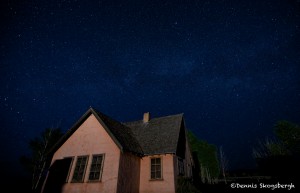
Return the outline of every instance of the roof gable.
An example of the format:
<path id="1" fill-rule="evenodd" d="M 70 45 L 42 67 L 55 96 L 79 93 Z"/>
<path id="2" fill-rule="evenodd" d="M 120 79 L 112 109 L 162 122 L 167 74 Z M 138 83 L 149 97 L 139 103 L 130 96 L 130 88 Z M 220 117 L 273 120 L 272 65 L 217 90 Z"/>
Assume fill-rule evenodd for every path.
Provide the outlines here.
<path id="1" fill-rule="evenodd" d="M 118 147 L 119 147 L 121 151 L 128 151 L 138 155 L 141 156 L 143 155 L 143 151 L 138 142 L 134 137 L 134 136 L 131 131 L 131 129 L 124 125 L 93 109 L 94 108 L 89 108 L 87 112 L 69 129 L 66 133 L 54 146 L 49 152 L 49 155 L 53 153 L 61 147 L 64 143 L 86 120 L 91 114 L 93 114 Z"/>

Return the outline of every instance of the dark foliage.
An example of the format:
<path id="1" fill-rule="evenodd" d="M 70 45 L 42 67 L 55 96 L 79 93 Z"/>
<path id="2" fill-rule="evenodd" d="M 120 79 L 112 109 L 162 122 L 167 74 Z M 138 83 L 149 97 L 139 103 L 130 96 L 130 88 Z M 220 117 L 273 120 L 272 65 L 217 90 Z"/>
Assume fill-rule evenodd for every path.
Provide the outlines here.
<path id="1" fill-rule="evenodd" d="M 52 155 L 47 153 L 50 151 L 50 150 L 54 145 L 63 135 L 63 134 L 60 128 L 46 128 L 41 134 L 41 135 L 29 141 L 29 148 L 31 152 L 32 153 L 28 156 L 24 155 L 20 157 L 20 162 L 23 166 L 32 176 L 31 182 L 31 186 L 32 192 L 39 192 L 42 186 L 43 179 L 44 179 L 47 173 L 47 171 L 51 161 Z"/>

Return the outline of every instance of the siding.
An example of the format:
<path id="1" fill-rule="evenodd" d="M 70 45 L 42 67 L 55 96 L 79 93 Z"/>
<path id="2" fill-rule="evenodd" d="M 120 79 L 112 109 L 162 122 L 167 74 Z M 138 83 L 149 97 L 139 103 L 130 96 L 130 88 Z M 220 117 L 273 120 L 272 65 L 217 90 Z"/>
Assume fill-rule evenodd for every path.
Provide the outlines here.
<path id="1" fill-rule="evenodd" d="M 176 155 L 170 154 L 165 154 L 161 155 L 157 155 L 162 158 L 162 180 L 150 180 L 150 158 L 156 156 L 146 156 L 142 158 L 141 163 L 140 187 L 140 193 L 156 193 L 160 192 L 169 193 L 175 193 L 174 164 L 174 156 Z"/>
<path id="2" fill-rule="evenodd" d="M 117 193 L 117 187 L 118 173 L 119 167 L 117 163 L 119 163 L 120 155 L 120 150 L 114 142 L 110 137 L 102 126 L 94 116 L 95 115 L 90 115 L 89 117 L 67 140 L 55 153 L 53 157 L 52 162 L 57 159 L 62 159 L 65 157 L 75 157 L 82 155 L 89 155 L 88 163 L 85 174 L 84 183 L 71 183 L 72 178 L 75 165 L 75 162 L 73 162 L 72 167 L 70 171 L 70 176 L 67 183 L 63 186 L 63 193 L 94 193 L 98 192 L 109 193 Z M 101 182 L 88 182 L 88 176 L 93 154 L 105 154 L 102 177 Z"/>
<path id="3" fill-rule="evenodd" d="M 121 153 L 119 167 L 119 171 L 118 188 L 117 192 L 120 193 L 139 193 L 140 171 L 140 160 L 141 158 L 134 155 L 130 153 Z"/>

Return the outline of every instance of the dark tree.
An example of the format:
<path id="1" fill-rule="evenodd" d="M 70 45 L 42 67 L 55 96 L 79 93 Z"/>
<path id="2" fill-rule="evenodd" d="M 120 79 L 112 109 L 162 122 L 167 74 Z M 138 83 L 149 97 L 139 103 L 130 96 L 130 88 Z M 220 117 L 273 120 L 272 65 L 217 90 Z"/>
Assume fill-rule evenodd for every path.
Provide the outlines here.
<path id="1" fill-rule="evenodd" d="M 267 139 L 264 143 L 260 143 L 258 147 L 254 149 L 253 154 L 257 162 L 258 168 L 260 172 L 264 175 L 270 175 L 276 178 L 294 180 L 296 176 L 298 176 L 300 158 L 299 160 L 300 131 L 300 127 L 293 123 L 286 121 L 278 121 L 274 127 L 275 139 L 271 140 Z"/>
<path id="2" fill-rule="evenodd" d="M 49 151 L 60 138 L 62 137 L 63 133 L 60 128 L 47 128 L 42 132 L 40 136 L 30 140 L 29 143 L 29 147 L 31 152 L 30 156 L 22 156 L 20 159 L 21 163 L 27 171 L 29 171 L 32 175 L 32 183 L 31 187 L 33 192 L 37 192 L 41 187 L 43 179 L 46 175 L 47 169 L 50 163 L 52 155 L 48 154 Z"/>
<path id="3" fill-rule="evenodd" d="M 189 142 L 191 146 L 191 149 L 195 157 L 196 155 L 199 162 L 200 172 L 199 176 L 201 177 L 202 182 L 209 183 L 213 183 L 213 180 L 218 178 L 220 170 L 219 165 L 216 146 L 208 143 L 206 141 L 200 140 L 191 132 L 190 131 L 187 133 Z"/>
<path id="4" fill-rule="evenodd" d="M 222 145 L 219 149 L 219 159 L 221 174 L 223 177 L 225 184 L 227 184 L 226 175 L 226 174 L 228 167 L 228 159 L 227 159 L 223 150 L 223 149 Z"/>
<path id="5" fill-rule="evenodd" d="M 275 133 L 277 137 L 282 143 L 287 150 L 292 154 L 299 154 L 300 152 L 300 127 L 297 125 L 293 123 L 286 121 L 279 121 L 275 126 Z"/>

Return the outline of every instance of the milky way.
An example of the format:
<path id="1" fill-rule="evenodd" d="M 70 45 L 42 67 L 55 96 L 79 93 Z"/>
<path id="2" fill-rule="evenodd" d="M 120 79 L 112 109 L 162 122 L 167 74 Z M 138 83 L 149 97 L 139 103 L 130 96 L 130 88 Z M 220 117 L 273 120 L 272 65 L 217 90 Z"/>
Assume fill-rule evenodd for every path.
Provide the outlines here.
<path id="1" fill-rule="evenodd" d="M 21 154 L 26 154 L 28 140 L 39 135 L 42 130 L 49 127 L 60 127 L 65 131 L 70 128 L 85 111 L 91 106 L 119 121 L 129 121 L 141 119 L 143 112 L 149 111 L 153 117 L 180 113 L 184 113 L 187 127 L 200 138 L 218 146 L 222 146 L 232 168 L 251 167 L 254 163 L 251 156 L 252 147 L 260 140 L 273 135 L 272 130 L 275 123 L 283 119 L 299 124 L 300 94 L 300 8 L 299 1 L 282 1 L 276 0 L 262 1 L 190 1 L 186 2 L 164 1 L 91 1 L 87 2 L 75 1 L 13 1 L 7 0 L 1 2 L 0 55 L 0 80 L 1 150 L 4 162 L 10 158 L 16 161 Z"/>

